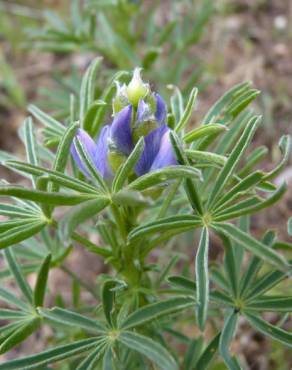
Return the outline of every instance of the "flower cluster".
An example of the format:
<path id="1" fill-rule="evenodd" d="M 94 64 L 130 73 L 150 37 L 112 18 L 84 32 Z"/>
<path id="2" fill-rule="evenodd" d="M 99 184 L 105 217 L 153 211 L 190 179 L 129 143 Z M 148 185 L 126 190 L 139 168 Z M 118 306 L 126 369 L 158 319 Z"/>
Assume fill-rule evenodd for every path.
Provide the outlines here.
<path id="1" fill-rule="evenodd" d="M 88 177 L 88 173 L 86 167 L 78 153 L 76 146 L 76 139 L 81 142 L 92 162 L 103 178 L 110 179 L 118 168 L 126 159 L 129 156 L 140 137 L 144 137 L 144 149 L 135 167 L 135 172 L 138 177 L 148 172 L 172 165 L 177 163 L 171 144 L 169 137 L 169 129 L 166 123 L 167 109 L 166 105 L 162 97 L 158 94 L 151 91 L 149 85 L 143 82 L 140 75 L 140 68 L 135 68 L 132 79 L 128 85 L 120 86 L 117 82 L 117 93 L 113 100 L 113 122 L 109 125 L 105 125 L 101 130 L 97 142 L 96 142 L 83 130 L 79 128 L 71 147 L 71 152 L 76 163 L 82 172 Z"/>

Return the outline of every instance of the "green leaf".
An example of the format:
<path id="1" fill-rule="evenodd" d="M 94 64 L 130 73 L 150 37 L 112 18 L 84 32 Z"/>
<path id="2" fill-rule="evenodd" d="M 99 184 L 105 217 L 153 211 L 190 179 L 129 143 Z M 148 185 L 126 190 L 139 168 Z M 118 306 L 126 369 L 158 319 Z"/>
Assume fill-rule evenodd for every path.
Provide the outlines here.
<path id="1" fill-rule="evenodd" d="M 200 178 L 200 171 L 190 166 L 170 166 L 163 169 L 154 171 L 146 174 L 138 178 L 127 186 L 129 189 L 133 189 L 141 191 L 162 183 L 166 183 L 169 180 L 183 178 Z"/>
<path id="2" fill-rule="evenodd" d="M 217 350 L 219 345 L 220 337 L 221 333 L 218 333 L 210 342 L 206 348 L 205 348 L 200 357 L 198 361 L 195 366 L 197 367 L 193 368 L 195 367 L 191 368 L 194 369 L 206 370 L 210 364 Z"/>
<path id="3" fill-rule="evenodd" d="M 177 123 L 181 120 L 184 110 L 184 106 L 182 94 L 180 90 L 177 86 L 171 85 L 169 85 L 168 88 L 172 89 L 174 92 L 171 96 L 170 100 L 171 112 L 174 118 L 176 123 Z"/>
<path id="4" fill-rule="evenodd" d="M 249 82 L 246 82 L 236 85 L 226 92 L 210 109 L 204 118 L 203 123 L 204 124 L 209 124 L 218 121 L 219 118 L 222 113 L 230 103 L 234 97 L 242 91 L 245 91 L 250 88 L 250 84 Z"/>
<path id="5" fill-rule="evenodd" d="M 95 83 L 96 76 L 98 67 L 99 67 L 102 59 L 101 57 L 97 57 L 92 61 L 85 74 L 82 80 L 80 92 L 80 122 L 83 122 L 83 120 L 87 111 L 93 102 L 94 101 Z"/>
<path id="6" fill-rule="evenodd" d="M 12 249 L 11 248 L 7 248 L 4 252 L 5 257 L 8 264 L 9 268 L 13 275 L 22 293 L 27 300 L 31 305 L 32 302 L 32 291 L 30 286 L 26 280 L 19 265 L 16 260 L 15 255 Z"/>
<path id="7" fill-rule="evenodd" d="M 210 135 L 218 134 L 222 132 L 227 130 L 226 126 L 222 124 L 207 124 L 209 125 L 204 125 L 194 129 L 184 135 L 183 140 L 184 142 L 188 144 L 200 139 L 207 137 Z"/>
<path id="8" fill-rule="evenodd" d="M 38 307 L 43 305 L 46 289 L 51 260 L 51 254 L 48 254 L 46 258 L 44 260 L 41 266 L 37 276 L 37 279 L 34 291 L 34 307 Z"/>
<path id="9" fill-rule="evenodd" d="M 196 305 L 197 320 L 200 330 L 203 331 L 205 326 L 207 315 L 208 310 L 209 294 L 209 288 L 208 265 L 208 260 L 209 238 L 209 234 L 208 230 L 205 226 L 202 230 L 198 248 L 197 250 L 195 263 L 196 285 L 196 295 L 197 307 Z"/>
<path id="10" fill-rule="evenodd" d="M 75 312 L 57 307 L 53 307 L 55 308 L 49 309 L 39 308 L 38 311 L 41 316 L 46 318 L 51 321 L 65 325 L 72 326 L 76 328 L 81 328 L 87 331 L 97 333 L 104 333 L 106 329 L 104 325 L 93 319 L 87 317 Z"/>
<path id="11" fill-rule="evenodd" d="M 0 215 L 4 216 L 13 217 L 31 217 L 35 215 L 35 212 L 31 210 L 33 209 L 18 206 L 10 204 L 0 204 Z"/>
<path id="12" fill-rule="evenodd" d="M 143 137 L 141 137 L 137 143 L 135 147 L 127 159 L 119 169 L 116 174 L 113 180 L 112 187 L 113 192 L 117 192 L 122 189 L 123 186 L 127 180 L 133 169 L 139 158 L 140 158 L 145 146 Z"/>
<path id="13" fill-rule="evenodd" d="M 238 315 L 236 312 L 232 311 L 230 313 L 225 320 L 223 330 L 220 337 L 219 346 L 219 351 L 226 365 L 229 370 L 240 370 L 241 368 L 238 363 L 236 359 L 230 355 L 229 351 L 229 347 L 230 345 L 236 329 L 237 319 L 238 319 Z"/>
<path id="14" fill-rule="evenodd" d="M 65 130 L 65 128 L 61 123 L 45 113 L 35 106 L 33 105 L 29 105 L 28 107 L 28 111 L 37 119 L 43 124 L 47 127 L 48 127 L 53 131 L 59 136 L 61 133 L 62 135 Z"/>
<path id="15" fill-rule="evenodd" d="M 194 298 L 190 297 L 176 297 L 170 299 L 150 304 L 139 309 L 135 311 L 129 316 L 126 319 L 120 326 L 121 329 L 127 329 L 135 327 L 141 325 L 143 325 L 162 316 L 169 315 L 186 309 L 190 307 L 194 307 L 195 303 Z"/>
<path id="16" fill-rule="evenodd" d="M 261 171 L 255 171 L 255 172 L 249 175 L 245 178 L 240 181 L 226 193 L 221 196 L 215 204 L 214 208 L 215 208 L 214 212 L 219 212 L 223 209 L 225 209 L 227 205 L 231 203 L 239 197 L 245 192 L 252 188 L 256 185 L 263 179 L 264 175 L 265 174 Z"/>
<path id="17" fill-rule="evenodd" d="M 22 226 L 16 228 L 16 230 L 13 228 L 3 233 L 2 233 L 0 241 L 0 249 L 2 249 L 12 245 L 14 245 L 36 234 L 40 231 L 46 226 L 47 222 L 42 220 L 32 219 L 31 223 L 27 223 Z"/>
<path id="18" fill-rule="evenodd" d="M 108 323 L 111 327 L 113 326 L 112 317 L 112 312 L 114 307 L 115 293 L 114 289 L 116 286 L 116 281 L 112 280 L 109 280 L 104 283 L 102 290 L 102 304 L 104 313 Z"/>
<path id="19" fill-rule="evenodd" d="M 197 95 L 198 91 L 198 89 L 197 88 L 193 88 L 191 92 L 185 109 L 176 127 L 175 126 L 175 131 L 178 132 L 184 129 L 190 118 L 193 110 Z"/>
<path id="20" fill-rule="evenodd" d="M 178 233 L 197 228 L 201 225 L 201 221 L 198 217 L 190 215 L 179 215 L 165 218 L 139 226 L 135 228 L 129 233 L 128 237 L 130 241 L 134 241 L 143 237 L 147 235 L 150 235 L 157 232 L 176 231 Z"/>
<path id="21" fill-rule="evenodd" d="M 0 309 L 0 320 L 22 320 L 26 318 L 27 317 L 27 313 L 21 311 L 17 311 L 9 309 Z"/>
<path id="22" fill-rule="evenodd" d="M 259 211 L 266 208 L 271 206 L 280 200 L 285 193 L 287 189 L 287 184 L 283 183 L 271 196 L 264 200 L 259 199 L 257 196 L 248 198 L 245 200 L 230 207 L 226 207 L 223 211 L 219 212 L 214 216 L 214 220 L 220 222 L 245 215 L 250 215 Z"/>
<path id="23" fill-rule="evenodd" d="M 87 220 L 95 216 L 103 210 L 106 206 L 110 204 L 110 199 L 104 196 L 100 196 L 90 200 L 78 205 L 72 209 L 65 215 L 61 221 L 59 229 L 63 241 L 68 241 L 70 237 L 80 224 L 82 224 Z"/>
<path id="24" fill-rule="evenodd" d="M 38 354 L 24 357 L 24 358 L 8 361 L 4 363 L 0 364 L 0 370 L 11 370 L 20 369 L 20 370 L 27 369 L 25 370 L 33 369 L 62 360 L 67 358 L 71 358 L 82 353 L 86 352 L 96 346 L 97 338 L 90 338 L 77 341 L 71 344 L 64 345 L 47 350 Z"/>
<path id="25" fill-rule="evenodd" d="M 197 191 L 196 185 L 194 183 L 192 178 L 184 178 L 184 187 L 189 200 L 191 205 L 194 210 L 200 214 L 203 214 L 203 208 L 202 206 L 200 197 Z M 182 165 L 188 165 L 189 163 L 182 146 L 179 138 L 174 132 L 170 132 L 170 138 L 176 157 L 178 162 Z"/>
<path id="26" fill-rule="evenodd" d="M 263 296 L 253 300 L 249 303 L 245 304 L 244 309 L 250 311 L 258 311 L 263 312 L 261 311 L 280 312 L 291 312 L 292 310 L 292 297 L 274 296 Z"/>
<path id="27" fill-rule="evenodd" d="M 242 231 L 232 224 L 226 223 L 218 224 L 220 223 L 213 223 L 215 229 L 221 232 L 232 240 L 251 252 L 270 263 L 285 269 L 287 269 L 288 265 L 284 257 L 280 255 L 273 250 L 269 248 L 261 242 L 258 241 L 254 238 L 248 234 Z"/>
<path id="28" fill-rule="evenodd" d="M 29 320 L 25 320 L 21 326 L 12 333 L 14 334 L 11 335 L 1 344 L 0 349 L 0 354 L 2 354 L 8 351 L 20 343 L 33 333 L 33 332 L 37 330 L 40 324 L 40 319 L 37 317 L 34 318 Z M 1 364 L 0 367 L 1 369 Z"/>
<path id="29" fill-rule="evenodd" d="M 53 171 L 63 173 L 65 170 L 69 155 L 70 151 L 71 144 L 76 132 L 78 125 L 77 123 L 76 123 L 69 126 L 64 133 L 58 146 L 53 166 Z M 58 184 L 54 183 L 51 189 L 52 192 L 56 192 L 60 189 L 59 188 Z"/>
<path id="30" fill-rule="evenodd" d="M 193 160 L 197 162 L 205 162 L 213 164 L 218 165 L 221 167 L 226 163 L 227 158 L 223 156 L 215 154 L 215 153 L 201 151 L 195 150 L 185 150 L 185 153 L 188 159 Z"/>
<path id="31" fill-rule="evenodd" d="M 3 288 L 0 287 L 0 297 L 2 300 L 27 312 L 30 312 L 31 310 L 31 309 L 28 304 L 22 301 L 7 290 Z"/>
<path id="32" fill-rule="evenodd" d="M 259 317 L 249 313 L 245 312 L 244 314 L 245 316 L 252 326 L 254 328 L 258 330 L 265 335 L 270 337 L 290 347 L 292 347 L 292 333 L 284 330 L 263 320 Z"/>
<path id="33" fill-rule="evenodd" d="M 27 159 L 30 164 L 37 165 L 39 161 L 38 157 L 37 148 L 37 144 L 36 140 L 35 133 L 31 117 L 28 117 L 24 122 L 24 140 L 26 149 Z M 33 176 L 32 180 L 35 188 L 35 184 L 36 179 Z"/>
<path id="34" fill-rule="evenodd" d="M 129 331 L 125 331 L 120 334 L 117 340 L 132 350 L 139 352 L 162 369 L 163 370 L 178 370 L 178 366 L 175 361 L 171 355 L 160 343 L 156 342 L 149 338 L 145 336 L 135 333 Z"/>
<path id="35" fill-rule="evenodd" d="M 83 181 L 68 176 L 60 172 L 50 170 L 46 168 L 35 166 L 21 162 L 15 161 L 8 161 L 4 164 L 10 168 L 17 169 L 24 172 L 32 174 L 39 177 L 46 175 L 49 180 L 58 185 L 74 190 L 81 192 L 98 194 L 100 193 L 96 187 L 90 185 Z"/>
<path id="36" fill-rule="evenodd" d="M 194 281 L 185 277 L 181 276 L 169 276 L 167 279 L 167 280 L 170 284 L 184 289 L 188 291 L 189 293 L 194 294 L 196 289 L 196 285 Z"/>
<path id="37" fill-rule="evenodd" d="M 269 180 L 276 177 L 282 170 L 286 165 L 289 159 L 289 158 L 291 151 L 292 144 L 291 143 L 291 136 L 289 135 L 284 135 L 286 136 L 282 136 L 279 142 L 279 146 L 283 154 L 283 158 L 279 164 L 271 171 L 265 176 L 265 180 Z"/>
<path id="38" fill-rule="evenodd" d="M 256 276 L 263 264 L 263 260 L 256 256 L 253 256 L 250 261 L 247 269 L 242 277 L 240 284 L 240 296 L 244 296 L 245 294 L 248 290 L 253 284 Z M 263 244 L 264 244 L 268 247 L 271 247 L 275 238 L 275 233 L 271 231 L 265 234 L 262 240 Z"/>
<path id="39" fill-rule="evenodd" d="M 108 347 L 103 358 L 103 361 L 102 370 L 114 370 L 114 366 L 113 362 L 114 358 L 112 348 L 110 347 Z"/>
<path id="40" fill-rule="evenodd" d="M 240 160 L 245 150 L 249 144 L 255 132 L 260 121 L 260 117 L 255 116 L 249 121 L 240 138 L 237 143 L 234 147 L 224 166 L 218 175 L 211 193 L 208 200 L 208 207 L 210 208 L 216 201 L 222 190 L 231 177 L 233 173 L 236 166 Z"/>
<path id="41" fill-rule="evenodd" d="M 74 195 L 76 194 L 55 193 L 51 193 L 43 191 L 33 190 L 27 189 L 20 186 L 0 185 L 0 196 L 10 196 L 42 203 L 52 205 L 75 205 L 80 203 L 94 198 L 94 195 L 84 194 L 80 194 Z"/>
<path id="42" fill-rule="evenodd" d="M 94 370 L 96 369 L 96 365 L 102 355 L 103 355 L 106 348 L 106 343 L 105 338 L 100 338 L 100 340 L 96 342 L 96 345 L 93 351 L 89 353 L 89 354 L 80 364 L 76 370 Z"/>
<path id="43" fill-rule="evenodd" d="M 232 295 L 235 299 L 237 297 L 238 293 L 238 289 L 239 281 L 237 272 L 236 267 L 235 250 L 238 246 L 234 247 L 230 240 L 225 236 L 221 234 L 221 238 L 223 241 L 225 253 L 224 258 L 224 268 L 226 273 L 226 277 L 228 282 L 231 289 Z"/>
<path id="44" fill-rule="evenodd" d="M 274 271 L 270 271 L 265 274 L 257 279 L 251 287 L 251 289 L 246 290 L 246 293 L 244 294 L 245 300 L 246 302 L 253 301 L 255 297 L 256 297 L 263 294 L 269 290 L 276 285 L 286 277 L 287 277 L 288 273 L 285 273 L 281 271 L 276 270 Z"/>
<path id="45" fill-rule="evenodd" d="M 87 170 L 87 171 L 90 175 L 97 183 L 103 190 L 107 190 L 107 186 L 95 165 L 92 161 L 88 153 L 81 140 L 77 137 L 75 137 L 74 140 L 77 153 L 83 164 Z"/>
<path id="46" fill-rule="evenodd" d="M 102 100 L 97 100 L 93 102 L 88 109 L 83 120 L 83 129 L 89 133 L 91 133 L 91 128 L 94 123 L 95 120 L 98 116 L 98 112 L 101 107 L 106 107 L 107 105 L 107 103 Z"/>

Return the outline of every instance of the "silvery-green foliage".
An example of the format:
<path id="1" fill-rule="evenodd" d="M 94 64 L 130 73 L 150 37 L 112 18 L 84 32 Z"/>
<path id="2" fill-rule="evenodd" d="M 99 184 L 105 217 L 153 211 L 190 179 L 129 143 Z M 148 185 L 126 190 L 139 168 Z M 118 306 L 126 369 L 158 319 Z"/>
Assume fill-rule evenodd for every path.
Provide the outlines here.
<path id="1" fill-rule="evenodd" d="M 79 99 L 81 105 L 62 123 L 33 105 L 28 108 L 32 116 L 26 119 L 20 133 L 27 153 L 25 162 L 1 152 L 2 164 L 26 178 L 26 186 L 15 185 L 2 181 L 0 188 L 1 203 L 0 244 L 7 266 L 0 273 L 1 283 L 0 298 L 10 308 L 0 309 L 0 318 L 6 323 L 1 327 L 0 353 L 6 353 L 46 324 L 54 331 L 55 343 L 43 352 L 0 364 L 0 369 L 42 369 L 57 362 L 71 364 L 71 369 L 149 369 L 176 370 L 207 369 L 218 355 L 230 370 L 241 369 L 240 361 L 230 353 L 229 348 L 237 329 L 238 320 L 243 316 L 253 329 L 287 346 L 292 346 L 292 334 L 283 326 L 292 308 L 292 298 L 287 294 L 275 295 L 275 287 L 290 276 L 291 245 L 278 240 L 274 231 L 267 230 L 261 239 L 255 238 L 249 230 L 250 216 L 275 204 L 285 194 L 286 184 L 276 186 L 272 180 L 287 163 L 291 145 L 289 136 L 284 136 L 279 144 L 283 157 L 272 171 L 255 170 L 266 151 L 254 149 L 248 156 L 246 152 L 262 119 L 246 108 L 258 94 L 247 82 L 235 86 L 219 99 L 195 127 L 189 127 L 197 93 L 194 88 L 186 101 L 175 91 L 168 109 L 167 145 L 161 142 L 166 154 L 173 153 L 176 164 L 154 167 L 142 174 L 138 173 L 136 165 L 147 147 L 147 135 L 142 134 L 108 179 L 89 151 L 90 140 L 80 136 L 80 126 L 96 140 L 104 127 L 106 114 L 111 113 L 112 81 L 104 90 L 104 101 L 96 100 L 95 82 L 100 66 L 100 59 L 93 61 L 83 78 Z M 99 277 L 95 285 L 80 279 L 66 267 L 66 260 L 77 244 L 100 257 L 108 267 L 108 273 Z M 59 299 L 47 306 L 49 272 L 56 268 L 64 269 L 72 278 L 72 305 L 68 306 Z M 214 234 L 221 240 L 223 262 L 207 262 Z M 143 108 L 132 105 L 135 114 L 148 112 L 155 124 L 159 124 L 156 101 L 156 114 L 151 102 L 154 95 L 149 95 Z M 189 337 L 179 331 L 186 322 L 203 335 Z M 190 252 L 179 246 L 185 233 L 193 238 Z M 209 322 L 218 330 L 210 340 L 202 338 Z M 3 286 L 10 278 L 18 285 L 20 296 Z M 266 311 L 276 313 L 279 321 L 272 324 L 262 315 Z M 164 257 L 154 264 L 150 255 L 155 248 Z M 27 274 L 36 273 L 36 283 L 32 288 L 27 281 Z M 90 303 L 79 294 L 84 289 L 91 295 Z M 150 94 L 147 85 L 139 85 L 139 92 L 145 94 Z M 186 347 L 186 352 L 176 350 L 181 341 Z M 120 139 L 112 128 L 110 138 Z M 72 144 L 77 152 L 71 158 Z M 287 228 L 291 235 L 291 219 Z M 177 264 L 184 267 L 182 275 Z M 169 250 L 176 254 L 170 259 Z M 41 132 L 35 122 L 41 124 Z M 57 212 L 61 206 L 65 211 Z"/>

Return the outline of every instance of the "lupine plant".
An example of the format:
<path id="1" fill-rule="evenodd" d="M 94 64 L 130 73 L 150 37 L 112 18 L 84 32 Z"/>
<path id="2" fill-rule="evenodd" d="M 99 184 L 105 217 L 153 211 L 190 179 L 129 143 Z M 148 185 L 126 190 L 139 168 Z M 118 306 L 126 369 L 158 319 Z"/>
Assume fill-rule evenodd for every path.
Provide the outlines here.
<path id="1" fill-rule="evenodd" d="M 230 350 L 239 319 L 244 319 L 253 329 L 288 347 L 292 347 L 292 333 L 286 329 L 292 302 L 286 282 L 291 272 L 291 244 L 277 239 L 276 233 L 269 229 L 259 240 L 250 233 L 250 216 L 276 203 L 285 193 L 286 185 L 275 186 L 272 181 L 287 163 L 291 146 L 289 136 L 282 137 L 279 144 L 283 157 L 274 169 L 267 171 L 256 169 L 267 152 L 264 147 L 248 149 L 261 119 L 246 108 L 259 93 L 248 82 L 235 86 L 216 102 L 202 119 L 198 120 L 189 128 L 198 90 L 193 89 L 186 103 L 177 88 L 169 104 L 142 79 L 140 69 L 135 69 L 132 77 L 122 72 L 104 90 L 102 99 L 96 100 L 95 81 L 101 59 L 95 59 L 84 75 L 79 98 L 71 101 L 70 117 L 61 123 L 33 105 L 29 107 L 32 116 L 42 125 L 41 133 L 31 117 L 26 119 L 19 133 L 26 150 L 26 161 L 21 161 L 7 153 L 1 153 L 2 164 L 26 178 L 26 186 L 13 185 L 3 180 L 0 189 L 0 194 L 6 201 L 0 204 L 0 213 L 2 217 L 0 243 L 7 267 L 0 272 L 1 279 L 12 279 L 17 284 L 20 294 L 0 286 L 0 298 L 9 306 L 0 310 L 0 318 L 4 324 L 0 330 L 0 354 L 6 353 L 46 325 L 53 331 L 48 348 L 42 352 L 2 363 L 0 369 L 47 369 L 53 364 L 59 369 L 104 369 L 132 370 L 140 369 L 185 370 L 214 368 L 214 361 L 223 361 L 229 370 L 243 369 L 241 351 L 235 357 Z M 84 281 L 64 265 L 77 244 L 103 259 L 108 272 L 98 276 L 96 281 Z M 73 279 L 72 304 L 62 298 L 62 294 L 48 305 L 48 280 L 57 268 L 66 270 Z M 222 258 L 208 261 L 209 252 L 220 246 Z M 265 311 L 275 313 L 277 321 L 270 324 L 265 315 Z M 37 276 L 34 286 L 28 283 L 27 276 L 33 272 Z M 83 299 L 80 293 L 85 289 L 90 295 L 91 299 Z"/>

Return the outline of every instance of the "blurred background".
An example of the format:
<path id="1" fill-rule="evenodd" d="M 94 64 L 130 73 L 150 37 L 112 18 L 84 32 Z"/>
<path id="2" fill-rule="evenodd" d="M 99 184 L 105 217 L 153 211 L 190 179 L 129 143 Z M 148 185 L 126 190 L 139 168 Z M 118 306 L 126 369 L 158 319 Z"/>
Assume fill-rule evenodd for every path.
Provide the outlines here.
<path id="1" fill-rule="evenodd" d="M 0 0 L 0 158 L 4 156 L 3 150 L 21 155 L 23 150 L 16 131 L 27 114 L 26 106 L 32 102 L 61 121 L 69 115 L 70 95 L 78 95 L 82 74 L 93 58 L 98 55 L 103 56 L 103 66 L 97 80 L 97 91 L 101 91 L 109 80 L 119 70 L 129 71 L 138 66 L 143 67 L 143 75 L 168 100 L 177 85 L 182 91 L 185 99 L 193 86 L 199 87 L 199 100 L 193 117 L 194 123 L 199 121 L 203 115 L 218 98 L 233 85 L 248 80 L 253 81 L 255 88 L 263 91 L 254 104 L 254 110 L 263 114 L 263 124 L 256 137 L 254 146 L 265 146 L 270 150 L 263 163 L 266 169 L 272 168 L 280 157 L 278 141 L 282 134 L 292 133 L 292 1 L 288 0 L 147 0 L 143 1 L 135 0 Z M 289 370 L 289 352 L 273 342 L 266 343 L 259 334 L 255 335 L 250 329 L 243 328 L 242 335 L 235 344 L 239 346 L 251 369 L 266 369 Z M 278 228 L 281 239 L 288 240 L 286 221 L 292 212 L 292 162 L 276 181 L 280 182 L 284 178 L 288 181 L 289 189 L 281 203 L 270 214 L 263 213 L 253 218 L 252 227 L 254 234 L 260 236 L 265 228 Z M 101 266 L 99 261 L 77 250 L 70 262 L 86 280 L 94 279 Z M 20 180 L 0 166 L 0 177 L 16 182 Z M 56 272 L 52 285 L 61 283 L 66 291 L 66 280 L 63 275 Z M 216 364 L 215 369 L 224 369 L 223 364 Z M 40 349 L 34 341 L 35 351 Z M 21 351 L 26 352 L 25 343 Z"/>

